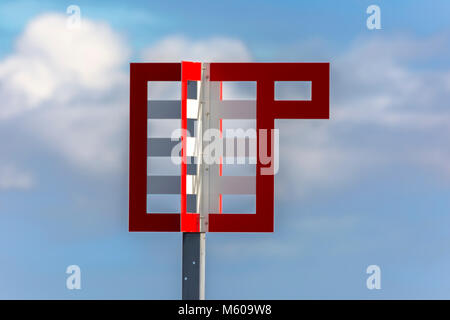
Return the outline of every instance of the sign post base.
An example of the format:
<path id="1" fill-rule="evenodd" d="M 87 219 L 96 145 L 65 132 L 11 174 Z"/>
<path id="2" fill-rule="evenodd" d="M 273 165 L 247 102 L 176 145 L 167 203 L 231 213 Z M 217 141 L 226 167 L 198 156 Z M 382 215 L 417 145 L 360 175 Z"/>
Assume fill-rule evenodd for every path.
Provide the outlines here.
<path id="1" fill-rule="evenodd" d="M 205 247 L 206 237 L 204 232 L 183 232 L 182 257 L 182 300 L 205 300 Z"/>

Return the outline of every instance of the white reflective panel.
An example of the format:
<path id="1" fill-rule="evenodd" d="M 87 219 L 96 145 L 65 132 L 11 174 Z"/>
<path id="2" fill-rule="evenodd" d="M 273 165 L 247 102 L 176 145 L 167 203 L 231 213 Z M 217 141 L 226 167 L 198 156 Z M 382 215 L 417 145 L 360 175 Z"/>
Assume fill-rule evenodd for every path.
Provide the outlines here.
<path id="1" fill-rule="evenodd" d="M 192 119 L 198 119 L 198 100 L 188 99 L 187 100 L 187 118 Z"/>
<path id="2" fill-rule="evenodd" d="M 222 100 L 256 100 L 256 81 L 222 81 Z"/>
<path id="3" fill-rule="evenodd" d="M 181 81 L 148 81 L 148 100 L 181 100 Z"/>
<path id="4" fill-rule="evenodd" d="M 312 99 L 312 85 L 311 81 L 275 81 L 275 100 L 297 100 L 302 101 L 306 100 L 307 101 Z"/>
<path id="5" fill-rule="evenodd" d="M 186 193 L 189 194 L 195 194 L 196 189 L 195 191 L 196 176 L 192 175 L 187 175 L 186 178 Z"/>
<path id="6" fill-rule="evenodd" d="M 181 195 L 153 194 L 147 196 L 147 213 L 151 214 L 152 213 L 180 213 L 181 209 Z"/>

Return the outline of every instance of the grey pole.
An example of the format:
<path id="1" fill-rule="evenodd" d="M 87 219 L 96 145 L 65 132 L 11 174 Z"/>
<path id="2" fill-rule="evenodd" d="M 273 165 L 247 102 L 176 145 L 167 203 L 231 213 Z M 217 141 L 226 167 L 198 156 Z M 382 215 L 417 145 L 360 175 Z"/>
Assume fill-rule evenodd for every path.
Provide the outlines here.
<path id="1" fill-rule="evenodd" d="M 210 127 L 209 80 L 209 64 L 202 63 L 202 73 L 200 86 L 196 86 L 199 103 L 198 107 L 200 118 L 197 122 L 197 136 L 199 148 L 197 156 L 199 160 L 197 167 L 196 180 L 196 199 L 194 212 L 199 212 L 199 232 L 183 232 L 182 271 L 182 300 L 205 300 L 205 246 L 208 221 L 208 212 L 210 212 L 209 199 L 209 165 L 203 162 L 203 138 L 204 131 Z"/>
<path id="2" fill-rule="evenodd" d="M 182 270 L 182 300 L 205 300 L 205 242 L 206 238 L 204 232 L 184 232 L 183 235 Z"/>

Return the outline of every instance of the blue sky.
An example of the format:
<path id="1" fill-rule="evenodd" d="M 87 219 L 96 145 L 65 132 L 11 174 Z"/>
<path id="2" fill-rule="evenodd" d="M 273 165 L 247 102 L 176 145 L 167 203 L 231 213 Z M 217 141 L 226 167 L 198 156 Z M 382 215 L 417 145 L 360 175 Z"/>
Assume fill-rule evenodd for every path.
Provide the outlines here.
<path id="1" fill-rule="evenodd" d="M 56 298 L 61 299 L 96 298 L 179 299 L 181 290 L 181 234 L 160 233 L 128 233 L 128 63 L 132 61 L 180 60 L 331 61 L 331 120 L 279 120 L 281 168 L 276 177 L 275 230 L 273 234 L 207 234 L 207 298 L 342 299 L 449 298 L 450 236 L 448 231 L 450 202 L 449 128 L 450 68 L 449 61 L 450 5 L 449 1 L 367 1 L 226 1 L 163 1 L 124 2 L 114 1 L 4 1 L 0 2 L 0 146 L 0 299 Z M 66 8 L 73 3 L 80 7 L 84 29 L 77 33 L 66 30 Z M 67 265 L 79 264 L 82 274 L 82 289 L 69 291 L 65 286 Z M 375 263 L 381 267 L 382 290 L 366 289 L 366 267 Z M 380 5 L 382 30 L 367 30 L 365 9 L 372 4 Z"/>

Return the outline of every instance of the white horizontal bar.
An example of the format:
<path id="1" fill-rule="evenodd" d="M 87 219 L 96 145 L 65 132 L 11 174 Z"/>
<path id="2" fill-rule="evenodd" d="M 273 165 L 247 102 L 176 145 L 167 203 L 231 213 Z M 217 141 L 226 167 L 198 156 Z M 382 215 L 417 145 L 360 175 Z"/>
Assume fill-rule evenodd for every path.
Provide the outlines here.
<path id="1" fill-rule="evenodd" d="M 180 213 L 181 202 L 181 198 L 180 194 L 147 194 L 147 213 Z"/>
<path id="2" fill-rule="evenodd" d="M 226 157 L 256 157 L 257 153 L 257 140 L 253 138 L 249 138 L 247 145 L 246 138 L 232 137 L 234 138 L 227 138 L 223 139 L 223 143 L 224 149 L 223 156 Z M 233 148 L 231 149 L 227 147 Z"/>
<path id="3" fill-rule="evenodd" d="M 234 163 L 227 164 L 228 159 L 224 157 L 223 161 L 224 163 L 222 167 L 222 175 L 225 176 L 256 176 L 256 164 L 251 164 L 250 164 L 248 159 L 244 159 L 246 163 L 242 164 L 238 164 L 236 163 L 236 159 L 232 159 Z M 255 162 L 256 163 L 256 160 L 254 160 Z"/>
<path id="4" fill-rule="evenodd" d="M 213 113 L 216 118 L 229 119 L 256 119 L 256 101 L 248 100 L 215 100 L 211 101 Z"/>
<path id="5" fill-rule="evenodd" d="M 181 81 L 147 81 L 147 94 L 148 100 L 181 100 Z"/>
<path id="6" fill-rule="evenodd" d="M 181 125 L 181 119 L 148 119 L 147 128 L 147 138 L 171 138 L 174 131 L 179 129 Z"/>
<path id="7" fill-rule="evenodd" d="M 222 194 L 256 194 L 256 177 L 252 176 L 221 176 L 217 178 L 217 193 Z"/>

